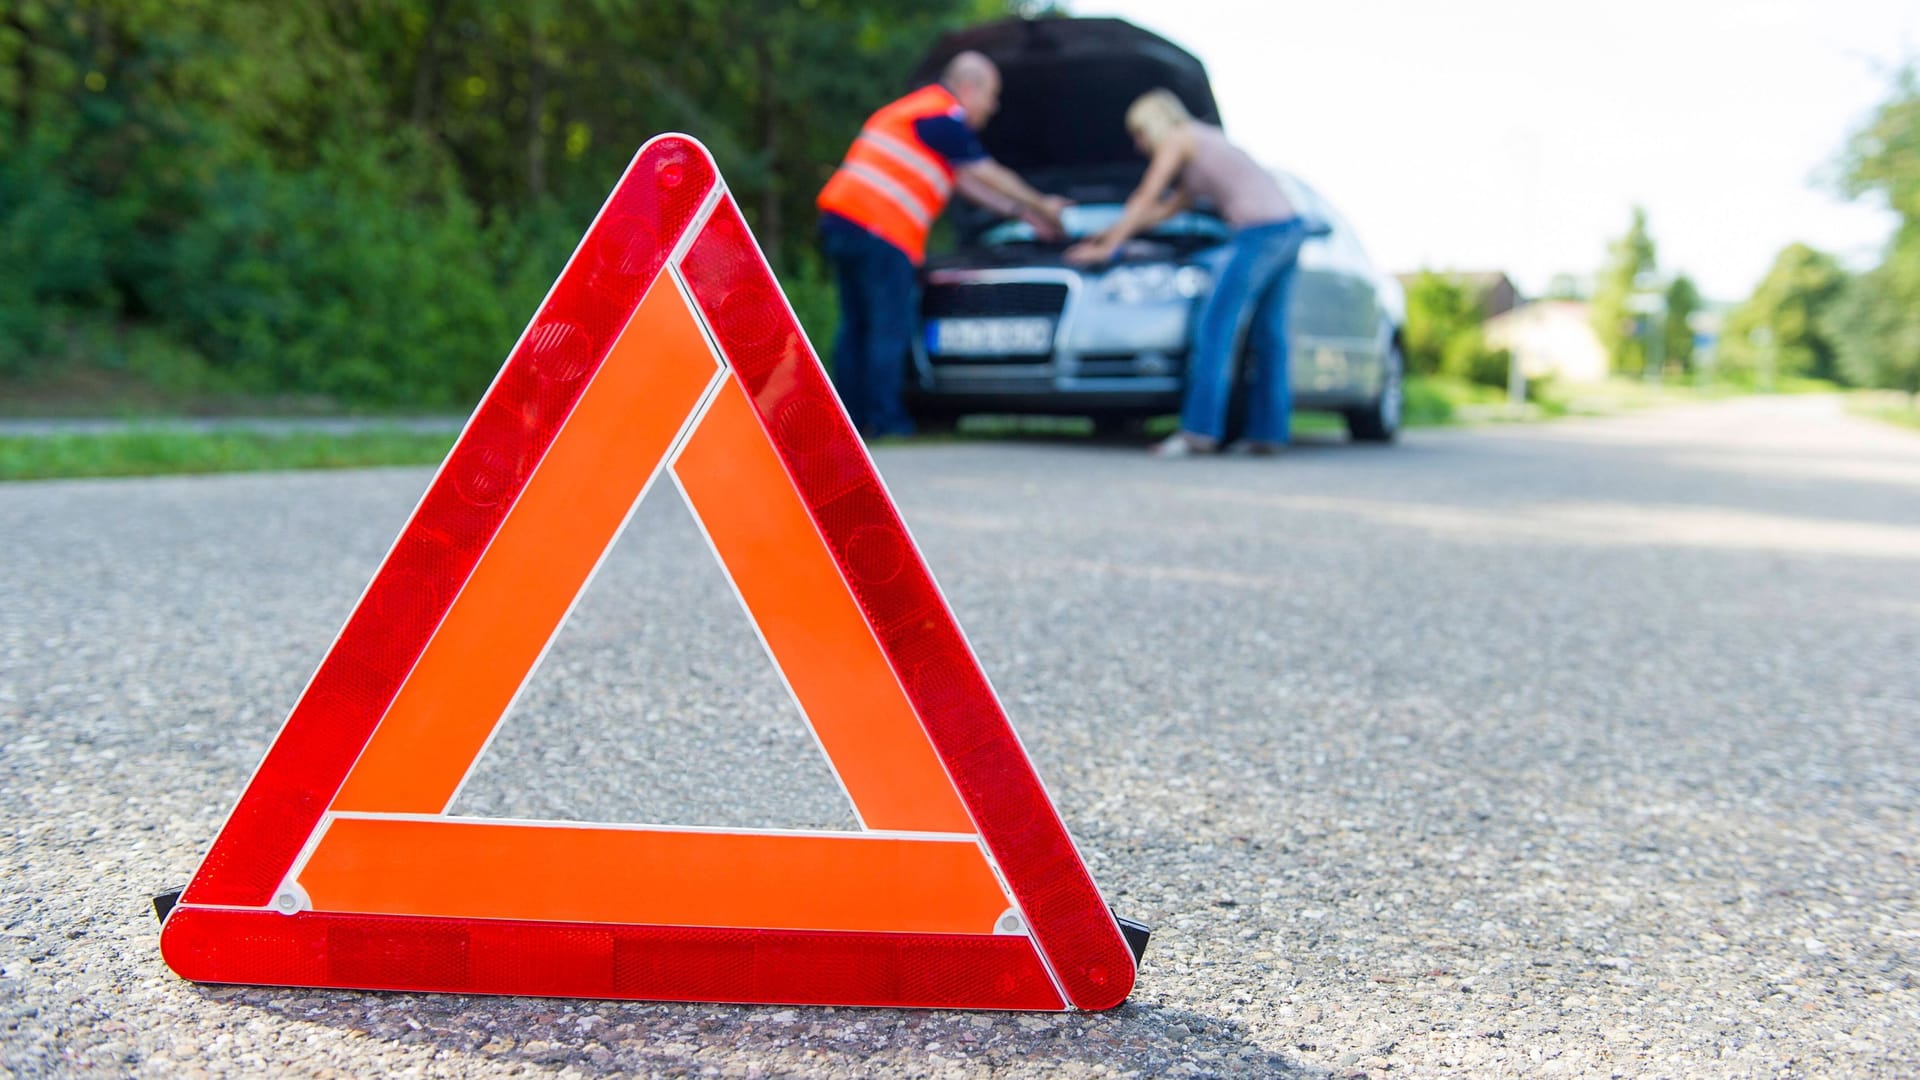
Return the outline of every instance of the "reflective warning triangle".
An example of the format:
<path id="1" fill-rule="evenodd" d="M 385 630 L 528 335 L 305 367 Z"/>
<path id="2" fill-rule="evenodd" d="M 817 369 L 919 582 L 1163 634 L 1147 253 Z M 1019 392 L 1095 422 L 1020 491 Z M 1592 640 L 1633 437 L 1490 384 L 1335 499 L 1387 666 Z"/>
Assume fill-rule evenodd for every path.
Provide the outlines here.
<path id="1" fill-rule="evenodd" d="M 681 1000 L 1022 1009 L 1107 1009 L 1126 999 L 1136 963 L 704 147 L 684 136 L 659 136 L 635 157 L 469 421 L 162 928 L 162 954 L 176 973 L 201 982 Z M 665 476 L 683 493 L 854 805 L 860 832 L 696 828 L 449 817 L 453 797 L 642 495 Z"/>

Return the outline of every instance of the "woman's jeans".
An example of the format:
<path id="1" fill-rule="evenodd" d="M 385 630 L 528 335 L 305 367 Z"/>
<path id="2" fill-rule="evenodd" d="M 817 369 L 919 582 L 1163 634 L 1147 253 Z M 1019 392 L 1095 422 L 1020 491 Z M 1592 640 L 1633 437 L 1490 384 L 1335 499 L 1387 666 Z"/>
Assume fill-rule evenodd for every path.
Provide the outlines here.
<path id="1" fill-rule="evenodd" d="M 1289 376 L 1287 320 L 1288 285 L 1301 245 L 1311 232 L 1306 221 L 1297 218 L 1239 229 L 1229 241 L 1227 259 L 1210 294 L 1201 302 L 1195 318 L 1195 333 L 1189 359 L 1181 420 L 1182 430 L 1217 440 L 1224 439 L 1228 406 L 1235 380 L 1240 343 L 1251 334 L 1255 367 L 1244 438 L 1281 445 L 1290 436 L 1291 388 Z"/>

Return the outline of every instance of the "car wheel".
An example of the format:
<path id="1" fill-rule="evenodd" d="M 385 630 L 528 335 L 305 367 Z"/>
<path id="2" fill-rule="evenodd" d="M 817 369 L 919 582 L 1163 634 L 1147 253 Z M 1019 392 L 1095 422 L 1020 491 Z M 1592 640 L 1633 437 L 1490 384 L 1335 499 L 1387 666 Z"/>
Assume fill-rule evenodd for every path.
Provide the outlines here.
<path id="1" fill-rule="evenodd" d="M 1398 344 L 1390 346 L 1385 358 L 1381 393 L 1375 401 L 1364 407 L 1345 411 L 1344 417 L 1352 440 L 1366 442 L 1393 442 L 1397 437 L 1401 426 L 1404 397 L 1404 362 Z"/>

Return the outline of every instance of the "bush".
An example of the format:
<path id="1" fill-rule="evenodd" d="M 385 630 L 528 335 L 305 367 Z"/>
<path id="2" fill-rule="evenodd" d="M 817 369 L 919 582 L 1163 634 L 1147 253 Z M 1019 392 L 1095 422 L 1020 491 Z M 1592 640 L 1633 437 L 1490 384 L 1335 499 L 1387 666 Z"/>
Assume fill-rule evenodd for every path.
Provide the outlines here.
<path id="1" fill-rule="evenodd" d="M 1546 373 L 1527 378 L 1525 390 L 1527 400 L 1541 406 L 1549 415 L 1561 415 L 1567 411 L 1565 388 L 1561 385 L 1558 375 Z"/>
<path id="2" fill-rule="evenodd" d="M 1507 350 L 1489 348 L 1479 327 L 1471 327 L 1457 332 L 1445 345 L 1439 373 L 1479 385 L 1503 389 L 1507 387 L 1512 357 Z"/>
<path id="3" fill-rule="evenodd" d="M 1462 374 L 1468 381 L 1480 385 L 1503 389 L 1509 387 L 1513 360 L 1510 351 L 1482 348 L 1473 351 L 1464 364 Z"/>
<path id="4" fill-rule="evenodd" d="M 825 366 L 831 371 L 833 341 L 839 318 L 839 311 L 835 286 L 829 269 L 818 255 L 807 250 L 793 260 L 794 268 L 781 276 L 780 283 L 806 335 Z"/>
<path id="5" fill-rule="evenodd" d="M 1461 345 L 1462 339 L 1473 338 L 1477 349 L 1481 316 L 1478 296 L 1463 282 L 1456 278 L 1423 270 L 1406 292 L 1405 356 L 1408 373 L 1415 375 L 1435 375 L 1449 372 L 1450 357 Z"/>
<path id="6" fill-rule="evenodd" d="M 774 5 L 753 16 L 749 63 L 721 5 L 595 3 L 514 5 L 385 0 L 380 3 L 221 3 L 202 0 L 14 0 L 0 19 L 0 388 L 98 385 L 150 401 L 155 390 L 219 387 L 221 395 L 327 396 L 336 403 L 428 407 L 467 403 L 483 387 L 572 249 L 619 168 L 649 131 L 694 130 L 708 140 L 741 205 L 762 209 L 768 248 L 796 253 L 812 230 L 814 195 L 865 115 L 901 88 L 899 66 L 946 30 L 1029 7 L 1006 0 Z M 805 255 L 781 268 L 801 319 L 823 348 L 834 329 L 829 277 Z"/>
<path id="7" fill-rule="evenodd" d="M 49 346 L 48 330 L 71 311 L 101 306 L 109 297 L 105 216 L 65 179 L 46 146 L 29 145 L 17 153 L 0 154 L 0 376 L 24 373 L 32 357 Z"/>
<path id="8" fill-rule="evenodd" d="M 358 403 L 442 406 L 470 401 L 487 383 L 532 307 L 517 313 L 499 295 L 491 252 L 476 209 L 456 192 L 403 199 L 375 161 L 359 161 L 354 168 L 286 174 L 262 166 L 221 176 L 203 212 L 180 229 L 167 270 L 145 294 L 146 306 L 243 387 L 256 392 L 319 393 Z"/>
<path id="9" fill-rule="evenodd" d="M 1407 378 L 1404 385 L 1403 420 L 1408 426 L 1435 426 L 1450 423 L 1454 417 L 1454 404 L 1439 379 L 1414 375 Z"/>

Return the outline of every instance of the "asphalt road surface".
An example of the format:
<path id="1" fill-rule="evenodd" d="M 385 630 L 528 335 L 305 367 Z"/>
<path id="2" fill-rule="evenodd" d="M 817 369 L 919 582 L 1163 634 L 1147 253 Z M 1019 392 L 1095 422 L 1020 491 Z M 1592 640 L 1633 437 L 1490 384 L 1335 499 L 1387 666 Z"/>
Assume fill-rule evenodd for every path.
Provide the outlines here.
<path id="1" fill-rule="evenodd" d="M 1312 442 L 1278 459 L 1151 460 L 1137 449 L 1061 440 L 884 447 L 876 458 L 1105 892 L 1121 912 L 1157 927 L 1132 999 L 1117 1011 L 1063 1016 L 659 1004 L 208 987 L 181 982 L 161 965 L 148 895 L 184 881 L 430 475 L 424 469 L 0 485 L 0 1073 L 187 1075 L 1334 1075 L 1914 1076 L 1920 1057 L 1920 437 L 1845 416 L 1826 399 L 1777 399 L 1536 426 L 1415 434 L 1395 449 Z M 708 824 L 848 826 L 845 806 L 672 491 L 643 507 L 456 806 L 457 812 Z"/>

